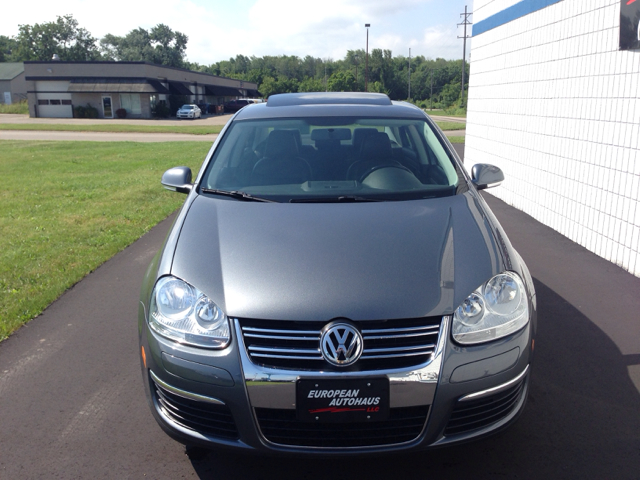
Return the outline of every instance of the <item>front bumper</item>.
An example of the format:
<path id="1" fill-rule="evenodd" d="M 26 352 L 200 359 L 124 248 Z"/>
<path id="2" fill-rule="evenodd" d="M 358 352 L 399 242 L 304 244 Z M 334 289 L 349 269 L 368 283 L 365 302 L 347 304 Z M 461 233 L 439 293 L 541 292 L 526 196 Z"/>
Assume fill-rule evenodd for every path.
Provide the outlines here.
<path id="1" fill-rule="evenodd" d="M 143 365 L 143 378 L 152 413 L 162 428 L 171 436 L 182 443 L 206 446 L 218 445 L 258 451 L 339 454 L 421 449 L 465 441 L 483 436 L 504 428 L 516 419 L 525 404 L 528 389 L 531 338 L 531 321 L 523 330 L 490 344 L 463 348 L 450 340 L 450 317 L 443 317 L 436 349 L 428 362 L 418 367 L 388 371 L 350 372 L 295 371 L 261 367 L 251 361 L 245 348 L 239 322 L 235 321 L 231 346 L 223 351 L 208 351 L 179 345 L 154 334 L 143 321 L 141 343 L 147 355 Z M 303 378 L 364 378 L 386 376 L 389 381 L 391 415 L 388 421 L 375 424 L 299 424 L 296 419 L 296 380 Z M 389 432 L 388 436 L 373 440 L 381 432 Z M 330 438 L 339 438 L 341 443 L 332 445 Z M 354 440 L 343 441 L 345 435 Z"/>

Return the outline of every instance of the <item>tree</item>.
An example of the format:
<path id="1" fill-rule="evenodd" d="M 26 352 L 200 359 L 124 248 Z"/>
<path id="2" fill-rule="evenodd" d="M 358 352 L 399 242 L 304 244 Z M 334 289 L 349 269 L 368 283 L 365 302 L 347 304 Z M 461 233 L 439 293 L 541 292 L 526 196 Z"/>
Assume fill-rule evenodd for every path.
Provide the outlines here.
<path id="1" fill-rule="evenodd" d="M 16 48 L 16 41 L 9 37 L 3 36 L 5 35 L 0 35 L 0 62 L 8 62 L 13 61 L 13 53 Z"/>
<path id="2" fill-rule="evenodd" d="M 282 56 L 248 57 L 241 55 L 206 66 L 190 63 L 186 65 L 188 69 L 239 79 L 257 84 L 261 93 L 266 96 L 278 93 L 295 92 L 334 91 L 364 91 L 365 50 L 349 50 L 342 60 L 323 59 L 306 56 L 302 59 L 295 56 Z M 435 104 L 447 107 L 459 101 L 460 80 L 462 64 L 461 60 L 428 59 L 418 55 L 411 58 L 411 98 L 418 104 L 431 99 Z M 375 49 L 370 53 L 368 92 L 386 93 L 393 100 L 406 99 L 408 94 L 408 58 L 403 56 L 394 57 L 390 50 Z M 358 73 L 357 81 L 355 77 L 356 68 Z"/>
<path id="3" fill-rule="evenodd" d="M 11 56 L 13 61 L 50 61 L 55 53 L 62 61 L 87 61 L 100 59 L 101 55 L 96 44 L 97 40 L 85 29 L 78 26 L 78 22 L 69 14 L 62 17 L 58 16 L 56 21 L 41 24 L 27 25 L 19 25 L 19 32 L 15 40 L 15 48 Z"/>
<path id="4" fill-rule="evenodd" d="M 351 92 L 355 91 L 356 84 L 355 82 L 355 78 L 351 72 L 338 71 L 332 75 L 328 80 L 327 85 L 327 90 L 335 92 Z"/>
<path id="5" fill-rule="evenodd" d="M 366 54 L 365 50 L 359 49 L 361 50 L 348 50 L 345 59 L 345 68 L 351 69 L 352 66 L 355 70 L 355 81 L 356 85 L 355 90 L 358 91 L 362 88 L 364 90 L 364 61 Z"/>
<path id="6" fill-rule="evenodd" d="M 298 91 L 301 92 L 325 92 L 325 87 L 323 79 L 318 79 L 311 77 L 307 77 L 299 84 Z"/>
<path id="7" fill-rule="evenodd" d="M 132 30 L 125 37 L 119 37 L 108 33 L 100 42 L 101 49 L 106 59 L 119 61 L 143 61 L 161 65 L 184 68 L 186 64 L 185 56 L 188 37 L 180 32 L 175 31 L 163 24 L 158 24 L 149 31 L 142 28 Z"/>

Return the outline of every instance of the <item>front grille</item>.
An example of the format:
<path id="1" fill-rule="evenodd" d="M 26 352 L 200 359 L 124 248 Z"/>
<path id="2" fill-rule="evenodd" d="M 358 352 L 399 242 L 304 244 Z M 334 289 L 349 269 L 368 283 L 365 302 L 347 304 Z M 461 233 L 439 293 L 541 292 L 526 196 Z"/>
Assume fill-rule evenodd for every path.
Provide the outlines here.
<path id="1" fill-rule="evenodd" d="M 397 408 L 391 409 L 388 420 L 375 422 L 337 423 L 315 423 L 301 422 L 297 420 L 295 410 L 255 408 L 256 416 L 264 437 L 271 442 L 282 445 L 330 448 L 361 447 L 400 444 L 414 440 L 421 434 L 425 424 L 429 408 L 428 406 Z"/>
<path id="2" fill-rule="evenodd" d="M 520 381 L 519 383 L 503 391 L 490 396 L 476 400 L 461 402 L 460 400 L 455 406 L 444 433 L 445 436 L 467 433 L 486 427 L 499 421 L 507 417 L 515 408 L 521 396 L 523 389 L 524 381 Z"/>
<path id="3" fill-rule="evenodd" d="M 232 415 L 227 405 L 218 405 L 184 398 L 166 390 L 152 381 L 158 409 L 168 417 L 173 422 L 186 428 L 205 435 L 227 439 L 238 439 L 238 432 Z"/>
<path id="4" fill-rule="evenodd" d="M 240 321 L 247 352 L 253 362 L 260 365 L 286 369 L 336 371 L 362 371 L 411 367 L 425 363 L 430 360 L 437 344 L 441 322 L 441 316 L 412 319 L 353 322 L 359 329 L 363 337 L 363 352 L 359 360 L 350 367 L 336 367 L 325 361 L 320 350 L 321 331 L 328 322 L 307 322 L 254 320 L 244 319 Z"/>

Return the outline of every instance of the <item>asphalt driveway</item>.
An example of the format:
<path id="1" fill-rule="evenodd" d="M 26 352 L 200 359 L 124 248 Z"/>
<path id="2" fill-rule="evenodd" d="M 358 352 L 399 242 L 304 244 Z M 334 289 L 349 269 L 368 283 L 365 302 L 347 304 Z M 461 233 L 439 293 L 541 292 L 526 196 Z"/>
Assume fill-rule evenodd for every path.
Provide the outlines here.
<path id="1" fill-rule="evenodd" d="M 181 447 L 162 432 L 148 410 L 142 387 L 137 346 L 137 295 L 146 266 L 162 242 L 171 222 L 171 217 L 81 281 L 25 327 L 0 345 L 0 478 L 122 478 L 309 479 L 546 478 L 597 478 L 638 479 L 640 470 L 640 300 L 640 280 L 491 196 L 485 197 L 530 268 L 536 282 L 539 321 L 529 403 L 518 423 L 504 433 L 481 442 L 424 453 L 337 460 L 246 456 L 216 451 L 199 460 L 189 460 Z"/>

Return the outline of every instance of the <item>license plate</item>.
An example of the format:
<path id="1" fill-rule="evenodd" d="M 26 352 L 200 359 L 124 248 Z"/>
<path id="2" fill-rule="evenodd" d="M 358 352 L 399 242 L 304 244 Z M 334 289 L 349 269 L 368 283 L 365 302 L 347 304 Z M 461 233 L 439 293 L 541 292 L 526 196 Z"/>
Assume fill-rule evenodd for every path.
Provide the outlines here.
<path id="1" fill-rule="evenodd" d="M 364 379 L 338 379 L 326 380 L 298 379 L 297 384 L 297 417 L 299 421 L 314 422 L 368 422 L 384 420 L 389 417 L 389 382 L 387 377 L 377 377 Z"/>

